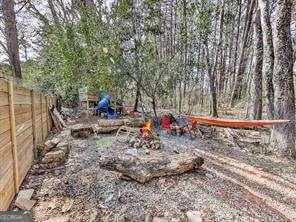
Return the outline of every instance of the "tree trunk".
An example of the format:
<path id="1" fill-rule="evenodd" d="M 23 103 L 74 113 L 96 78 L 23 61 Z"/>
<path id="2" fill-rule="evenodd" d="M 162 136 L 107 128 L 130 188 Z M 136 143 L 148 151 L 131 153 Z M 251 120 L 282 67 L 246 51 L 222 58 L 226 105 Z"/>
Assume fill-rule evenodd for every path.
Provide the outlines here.
<path id="1" fill-rule="evenodd" d="M 53 18 L 54 19 L 54 23 L 59 26 L 60 25 L 59 18 L 55 9 L 54 5 L 53 0 L 48 0 L 48 4 Z"/>
<path id="2" fill-rule="evenodd" d="M 138 106 L 141 93 L 140 90 L 140 85 L 139 87 L 137 83 L 137 85 L 136 96 L 134 105 L 134 109 L 132 109 L 136 112 L 138 110 Z"/>
<path id="3" fill-rule="evenodd" d="M 272 37 L 272 30 L 270 20 L 270 16 L 269 1 L 267 0 L 258 0 L 258 4 L 260 9 L 261 17 L 261 23 L 263 35 L 263 68 L 262 72 L 264 79 L 265 77 L 266 95 L 266 105 L 267 115 L 268 119 L 273 119 L 274 117 L 274 97 L 273 80 L 274 58 L 274 53 Z"/>
<path id="4" fill-rule="evenodd" d="M 204 50 L 205 50 L 205 57 L 206 67 L 209 79 L 210 88 L 211 102 L 211 115 L 214 117 L 218 117 L 217 106 L 217 99 L 216 90 L 215 81 L 215 77 L 212 73 L 210 69 L 209 51 L 208 46 L 206 43 Z"/>
<path id="5" fill-rule="evenodd" d="M 262 57 L 263 51 L 263 41 L 261 24 L 260 19 L 260 11 L 261 10 L 257 9 L 255 21 L 254 26 L 254 67 L 252 80 L 251 89 L 251 98 L 250 115 L 250 119 L 255 120 L 263 119 L 262 118 L 262 65 L 263 55 Z"/>
<path id="6" fill-rule="evenodd" d="M 274 37 L 274 50 L 275 54 L 274 71 L 274 83 L 275 101 L 274 106 L 275 110 L 274 115 L 275 119 L 287 119 L 291 121 L 286 124 L 278 125 L 274 126 L 272 134 L 272 145 L 276 154 L 282 156 L 296 158 L 295 141 L 295 96 L 293 78 L 293 54 L 290 28 L 292 0 L 276 0 L 276 7 L 275 28 Z"/>
<path id="7" fill-rule="evenodd" d="M 20 62 L 19 50 L 18 33 L 17 35 L 16 21 L 14 7 L 14 0 L 3 0 L 2 4 L 2 8 L 4 20 L 5 30 L 5 34 L 7 45 L 7 49 L 8 51 L 10 64 L 12 68 L 13 74 L 14 77 L 17 81 L 22 79 L 21 69 Z"/>
<path id="8" fill-rule="evenodd" d="M 242 7 L 242 0 L 238 0 L 239 7 L 238 12 L 238 23 L 236 35 L 235 44 L 234 58 L 233 67 L 233 71 L 231 81 L 232 86 L 235 82 L 236 67 L 238 54 L 239 45 L 239 41 L 241 26 Z M 232 87 L 229 88 L 232 89 Z"/>
<path id="9" fill-rule="evenodd" d="M 246 58 L 247 44 L 249 37 L 251 24 L 252 22 L 252 18 L 253 10 L 255 6 L 255 0 L 248 4 L 250 4 L 246 13 L 247 13 L 245 21 L 245 26 L 244 31 L 243 40 L 239 61 L 239 65 L 234 84 L 234 86 L 231 98 L 231 106 L 232 106 L 241 98 L 241 94 L 243 85 L 243 75 L 245 71 L 246 62 Z"/>
<path id="10" fill-rule="evenodd" d="M 221 7 L 219 17 L 219 22 L 218 20 L 219 25 L 218 34 L 217 45 L 215 55 L 214 63 L 212 73 L 213 76 L 217 76 L 218 72 L 217 66 L 219 68 L 218 61 L 219 56 L 222 57 L 222 51 L 221 47 L 222 41 L 223 28 L 224 18 L 224 14 L 225 0 L 222 0 L 221 5 Z"/>
<path id="11" fill-rule="evenodd" d="M 155 97 L 155 95 L 152 99 L 151 104 L 152 102 L 152 106 L 153 112 L 155 117 L 157 117 L 157 110 L 156 112 L 157 107 L 157 103 Z"/>

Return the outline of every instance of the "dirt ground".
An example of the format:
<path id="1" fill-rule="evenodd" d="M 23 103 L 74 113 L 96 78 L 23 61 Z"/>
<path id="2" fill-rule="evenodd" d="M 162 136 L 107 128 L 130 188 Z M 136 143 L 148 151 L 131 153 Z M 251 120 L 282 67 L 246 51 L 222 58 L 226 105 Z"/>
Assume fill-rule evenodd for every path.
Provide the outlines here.
<path id="1" fill-rule="evenodd" d="M 196 210 L 201 212 L 204 221 L 296 221 L 296 166 L 295 162 L 279 159 L 260 151 L 254 153 L 255 149 L 262 150 L 259 143 L 254 145 L 252 149 L 243 145 L 238 146 L 227 143 L 222 138 L 200 138 L 192 139 L 186 136 L 175 136 L 162 133 L 160 138 L 164 146 L 161 152 L 168 153 L 194 152 L 203 157 L 205 162 L 201 169 L 180 175 L 155 179 L 145 184 L 140 184 L 132 180 L 128 181 L 120 179 L 120 174 L 99 169 L 99 160 L 105 156 L 123 154 L 129 149 L 125 136 L 116 137 L 115 135 L 94 135 L 87 139 L 72 139 L 68 131 L 68 136 L 71 141 L 71 149 L 65 164 L 54 169 L 42 171 L 35 165 L 28 174 L 21 188 L 33 188 L 35 192 L 33 198 L 38 201 L 32 210 L 35 221 L 43 221 L 58 216 L 66 216 L 72 221 L 147 221 L 153 217 L 164 217 L 178 221 L 186 221 L 184 214 L 190 210 Z M 143 155 L 149 155 L 144 153 L 139 149 L 135 151 Z"/>

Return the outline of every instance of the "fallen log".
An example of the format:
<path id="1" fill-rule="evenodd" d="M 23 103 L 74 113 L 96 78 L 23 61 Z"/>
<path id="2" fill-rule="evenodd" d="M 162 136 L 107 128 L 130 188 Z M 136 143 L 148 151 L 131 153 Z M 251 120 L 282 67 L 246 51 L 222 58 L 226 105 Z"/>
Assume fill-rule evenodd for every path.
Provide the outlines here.
<path id="1" fill-rule="evenodd" d="M 142 127 L 144 122 L 144 119 L 142 118 L 130 118 L 126 123 L 127 126 L 132 127 Z"/>
<path id="2" fill-rule="evenodd" d="M 50 115 L 52 119 L 54 126 L 56 129 L 59 134 L 63 129 L 62 125 L 61 124 L 58 119 L 54 113 L 52 109 L 49 110 L 50 114 Z"/>
<path id="3" fill-rule="evenodd" d="M 86 139 L 87 138 L 92 134 L 93 134 L 93 130 L 92 126 L 80 124 L 77 124 L 73 126 L 71 130 L 71 135 L 75 138 L 82 138 Z"/>
<path id="4" fill-rule="evenodd" d="M 127 119 L 115 119 L 111 120 L 105 119 L 99 119 L 98 122 L 98 126 L 103 127 L 109 127 L 122 126 L 126 123 Z"/>
<path id="5" fill-rule="evenodd" d="M 109 127 L 95 127 L 95 133 L 100 134 L 107 134 L 116 132 L 121 127 L 117 126 L 113 126 Z"/>
<path id="6" fill-rule="evenodd" d="M 180 174 L 199 168 L 204 162 L 203 158 L 191 153 L 184 153 L 180 154 L 176 154 L 165 156 L 166 155 L 133 156 L 129 156 L 125 155 L 116 157 L 108 157 L 100 161 L 100 165 L 101 169 L 112 171 L 116 171 L 121 173 L 125 176 L 130 178 L 140 183 L 145 183 L 149 181 L 153 178 L 166 176 Z"/>
<path id="7" fill-rule="evenodd" d="M 54 108 L 53 111 L 53 113 L 56 117 L 60 123 L 62 127 L 63 129 L 63 127 L 67 127 L 67 126 L 59 112 L 58 112 L 56 108 Z"/>

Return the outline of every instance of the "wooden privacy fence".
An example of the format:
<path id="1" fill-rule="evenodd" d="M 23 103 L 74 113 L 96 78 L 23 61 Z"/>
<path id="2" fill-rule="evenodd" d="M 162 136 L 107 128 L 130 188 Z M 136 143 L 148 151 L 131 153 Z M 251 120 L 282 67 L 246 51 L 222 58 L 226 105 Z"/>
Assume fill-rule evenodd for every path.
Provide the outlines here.
<path id="1" fill-rule="evenodd" d="M 7 209 L 18 190 L 33 162 L 36 145 L 43 142 L 52 126 L 52 124 L 49 112 L 49 108 L 53 103 L 53 99 L 49 96 L 15 85 L 10 81 L 0 78 L 0 211 Z"/>

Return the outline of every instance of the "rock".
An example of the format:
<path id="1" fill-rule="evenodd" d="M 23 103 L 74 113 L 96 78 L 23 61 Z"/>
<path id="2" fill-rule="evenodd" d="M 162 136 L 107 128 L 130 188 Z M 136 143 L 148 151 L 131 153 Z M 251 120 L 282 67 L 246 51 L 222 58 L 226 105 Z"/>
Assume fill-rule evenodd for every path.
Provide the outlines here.
<path id="1" fill-rule="evenodd" d="M 77 124 L 73 126 L 72 125 L 71 134 L 74 138 L 80 138 L 85 139 L 89 137 L 89 136 L 93 134 L 93 132 L 94 132 L 92 127 L 88 125 L 78 124 Z"/>
<path id="2" fill-rule="evenodd" d="M 113 200 L 115 196 L 114 193 L 112 193 L 106 198 L 105 203 L 107 203 Z"/>
<path id="3" fill-rule="evenodd" d="M 152 222 L 170 222 L 170 219 L 169 219 L 165 217 L 153 217 Z"/>
<path id="4" fill-rule="evenodd" d="M 145 217 L 145 222 L 152 222 L 152 218 L 153 219 L 151 215 L 149 214 L 148 213 Z"/>
<path id="5" fill-rule="evenodd" d="M 57 138 L 52 138 L 54 139 L 48 140 L 44 143 L 44 147 L 45 151 L 48 151 L 57 146 L 57 144 L 61 141 Z"/>
<path id="6" fill-rule="evenodd" d="M 69 142 L 60 142 L 57 146 L 57 148 L 61 150 L 66 154 L 68 154 L 70 150 L 70 146 Z"/>
<path id="7" fill-rule="evenodd" d="M 179 151 L 175 149 L 172 151 L 177 154 L 179 154 Z"/>
<path id="8" fill-rule="evenodd" d="M 36 202 L 36 200 L 31 200 L 32 194 L 33 196 L 34 189 L 23 189 L 25 190 L 20 190 L 16 199 L 15 204 L 18 207 L 23 210 L 25 210 L 30 211 L 33 206 Z"/>
<path id="9" fill-rule="evenodd" d="M 133 180 L 132 179 L 122 174 L 121 174 L 119 178 L 123 180 L 129 181 Z"/>
<path id="10" fill-rule="evenodd" d="M 129 155 L 136 156 L 138 152 L 137 149 L 127 149 L 125 152 L 126 155 Z"/>
<path id="11" fill-rule="evenodd" d="M 36 201 L 37 200 L 17 200 L 15 203 L 16 206 L 21 209 L 26 211 L 30 211 L 33 206 L 35 205 Z"/>
<path id="12" fill-rule="evenodd" d="M 172 175 L 181 174 L 194 169 L 198 169 L 204 162 L 203 158 L 191 153 L 181 153 L 183 154 L 163 155 L 158 154 L 154 155 L 148 155 L 136 156 L 126 155 L 115 157 L 107 157 L 100 161 L 100 168 L 107 170 L 120 172 L 125 175 L 131 178 L 140 183 L 145 183 L 154 178 L 159 177 Z"/>
<path id="13" fill-rule="evenodd" d="M 197 211 L 188 211 L 186 214 L 188 222 L 202 222 L 201 212 Z"/>
<path id="14" fill-rule="evenodd" d="M 208 173 L 206 173 L 205 176 L 210 179 L 213 179 L 214 177 L 212 174 Z"/>
<path id="15" fill-rule="evenodd" d="M 61 209 L 61 212 L 64 213 L 70 210 L 74 202 L 72 199 L 68 199 L 68 201 L 67 199 Z"/>
<path id="16" fill-rule="evenodd" d="M 45 221 L 42 222 L 69 222 L 70 221 L 70 217 L 68 216 L 55 216 L 57 217 L 53 217 Z"/>
<path id="17" fill-rule="evenodd" d="M 65 158 L 65 152 L 64 154 L 63 150 L 55 148 L 55 149 L 52 150 L 44 155 L 44 157 L 43 157 L 41 162 L 44 164 L 46 164 L 54 162 L 62 162 Z"/>
<path id="18" fill-rule="evenodd" d="M 60 165 L 62 162 L 51 162 L 53 163 L 41 164 L 40 166 L 41 168 L 48 169 L 54 168 Z"/>
<path id="19" fill-rule="evenodd" d="M 91 209 L 93 210 L 90 210 L 90 215 L 89 220 L 90 222 L 97 221 L 98 213 L 99 212 L 95 209 Z"/>

